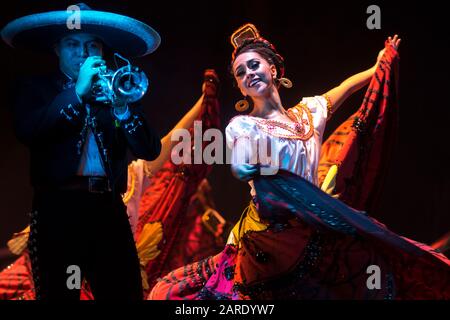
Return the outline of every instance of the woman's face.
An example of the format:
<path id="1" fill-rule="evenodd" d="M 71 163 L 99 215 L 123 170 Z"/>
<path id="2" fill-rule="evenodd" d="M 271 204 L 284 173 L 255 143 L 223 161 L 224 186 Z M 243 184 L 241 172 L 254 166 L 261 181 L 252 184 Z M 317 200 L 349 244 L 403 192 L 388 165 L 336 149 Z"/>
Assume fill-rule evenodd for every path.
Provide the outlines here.
<path id="1" fill-rule="evenodd" d="M 273 81 L 277 74 L 275 65 L 271 64 L 257 52 L 249 51 L 237 56 L 233 64 L 233 73 L 241 93 L 245 96 L 255 97 L 264 95 L 272 87 L 276 88 Z"/>

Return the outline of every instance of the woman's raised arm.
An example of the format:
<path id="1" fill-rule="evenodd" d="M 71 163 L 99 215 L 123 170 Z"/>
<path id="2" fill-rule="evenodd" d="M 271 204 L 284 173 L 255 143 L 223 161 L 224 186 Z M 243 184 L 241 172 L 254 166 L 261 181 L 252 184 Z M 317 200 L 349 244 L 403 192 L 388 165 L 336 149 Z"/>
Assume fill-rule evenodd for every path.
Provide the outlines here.
<path id="1" fill-rule="evenodd" d="M 368 84 L 374 73 L 382 56 L 383 56 L 385 49 L 382 49 L 379 53 L 376 62 L 374 66 L 366 70 L 356 74 L 348 78 L 339 85 L 325 93 L 324 96 L 327 96 L 331 105 L 331 113 L 335 112 L 340 106 L 348 97 Z M 397 50 L 401 40 L 396 34 L 394 37 L 389 37 L 388 40 L 390 44 Z"/>

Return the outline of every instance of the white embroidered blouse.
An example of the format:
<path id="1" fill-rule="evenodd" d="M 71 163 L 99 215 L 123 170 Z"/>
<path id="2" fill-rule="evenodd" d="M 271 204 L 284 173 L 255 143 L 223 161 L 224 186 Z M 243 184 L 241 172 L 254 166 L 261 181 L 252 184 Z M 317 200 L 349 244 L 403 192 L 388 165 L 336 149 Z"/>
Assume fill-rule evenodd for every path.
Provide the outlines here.
<path id="1" fill-rule="evenodd" d="M 266 119 L 245 115 L 236 116 L 231 120 L 226 129 L 226 137 L 227 145 L 231 150 L 231 164 L 238 164 L 247 163 L 254 164 L 263 164 L 268 166 L 261 168 L 261 174 L 274 174 L 280 169 L 292 172 L 317 185 L 318 181 L 318 166 L 323 135 L 327 118 L 327 99 L 323 96 L 305 97 L 294 107 L 287 110 L 293 122 Z M 253 184 L 249 181 L 252 188 L 252 195 L 254 195 Z"/>

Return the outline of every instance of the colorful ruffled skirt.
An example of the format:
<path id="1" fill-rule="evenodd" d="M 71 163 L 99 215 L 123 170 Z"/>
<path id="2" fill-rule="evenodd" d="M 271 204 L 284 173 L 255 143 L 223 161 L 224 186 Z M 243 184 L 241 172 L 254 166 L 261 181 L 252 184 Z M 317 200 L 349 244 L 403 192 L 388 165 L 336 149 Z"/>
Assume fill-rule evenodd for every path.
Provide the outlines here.
<path id="1" fill-rule="evenodd" d="M 450 299 L 450 260 L 427 246 L 391 232 L 385 226 L 361 211 L 355 210 L 327 194 L 309 182 L 289 172 L 281 171 L 277 175 L 257 177 L 254 181 L 257 196 L 246 210 L 230 236 L 230 240 L 222 252 L 206 259 L 179 268 L 160 278 L 147 298 L 152 299 L 228 299 L 232 300 L 249 299 L 269 299 L 273 300 L 292 299 Z"/>

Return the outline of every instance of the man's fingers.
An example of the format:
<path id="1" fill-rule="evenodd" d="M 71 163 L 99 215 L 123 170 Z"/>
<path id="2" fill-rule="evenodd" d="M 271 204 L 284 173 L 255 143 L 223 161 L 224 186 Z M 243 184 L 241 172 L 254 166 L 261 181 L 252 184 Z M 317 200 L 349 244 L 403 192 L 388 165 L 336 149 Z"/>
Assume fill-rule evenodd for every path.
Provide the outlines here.
<path id="1" fill-rule="evenodd" d="M 105 62 L 101 57 L 97 56 L 92 56 L 87 58 L 84 63 L 84 66 L 88 66 L 91 67 L 99 65 L 105 65 Z"/>
<path id="2" fill-rule="evenodd" d="M 90 56 L 86 58 L 84 62 L 86 64 L 88 64 L 98 60 L 100 60 L 103 58 L 99 56 Z"/>
<path id="3" fill-rule="evenodd" d="M 86 58 L 86 61 L 94 60 L 98 59 L 96 60 L 101 59 L 103 58 L 100 56 L 90 56 Z"/>
<path id="4" fill-rule="evenodd" d="M 106 72 L 107 69 L 105 65 L 101 65 L 94 68 L 97 69 L 97 70 L 102 72 Z"/>
<path id="5" fill-rule="evenodd" d="M 103 60 L 94 60 L 96 61 L 92 61 L 91 66 L 92 67 L 98 67 L 105 66 L 105 61 Z"/>
<path id="6" fill-rule="evenodd" d="M 91 69 L 87 72 L 89 77 L 92 77 L 98 74 L 100 70 L 98 69 L 100 68 L 93 68 Z"/>

